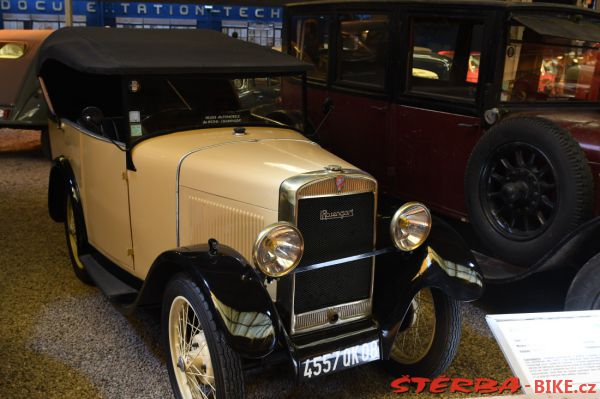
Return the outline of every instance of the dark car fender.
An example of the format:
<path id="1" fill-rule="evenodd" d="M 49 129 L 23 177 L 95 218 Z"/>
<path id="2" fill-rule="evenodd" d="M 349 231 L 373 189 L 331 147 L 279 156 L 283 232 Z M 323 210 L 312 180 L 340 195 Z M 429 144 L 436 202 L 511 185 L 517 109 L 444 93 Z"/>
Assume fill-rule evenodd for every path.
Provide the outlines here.
<path id="1" fill-rule="evenodd" d="M 423 245 L 410 253 L 394 252 L 378 256 L 374 286 L 374 314 L 379 321 L 382 331 L 382 351 L 387 356 L 401 324 L 416 293 L 423 288 L 435 288 L 458 301 L 470 301 L 478 299 L 483 294 L 483 277 L 468 247 L 460 235 L 447 224 L 438 219 L 434 219 L 429 237 Z"/>
<path id="2" fill-rule="evenodd" d="M 234 351 L 246 358 L 260 358 L 266 356 L 272 352 L 283 333 L 283 327 L 276 309 L 263 283 L 263 278 L 246 261 L 238 252 L 226 246 L 219 246 L 218 251 L 211 251 L 208 245 L 195 245 L 180 248 L 162 253 L 154 262 L 146 278 L 135 306 L 159 303 L 162 299 L 162 294 L 168 282 L 173 275 L 180 272 L 186 273 L 200 288 L 220 329 L 224 334 L 228 343 Z"/>
<path id="3" fill-rule="evenodd" d="M 527 268 L 521 273 L 487 279 L 488 283 L 501 284 L 514 282 L 530 276 L 534 274 L 548 271 L 568 268 L 572 270 L 577 271 L 583 267 L 590 259 L 600 252 L 600 217 L 596 217 L 587 221 L 579 226 L 574 230 L 565 235 L 554 248 L 542 257 L 539 261 Z"/>
<path id="4" fill-rule="evenodd" d="M 53 161 L 49 176 L 48 191 L 48 209 L 50 217 L 56 222 L 63 222 L 65 219 L 65 211 L 66 195 L 70 192 L 75 200 L 74 203 L 74 210 L 79 215 L 79 220 L 83 220 L 83 212 L 81 206 L 81 198 L 73 170 L 68 160 L 64 157 L 60 156 Z"/>

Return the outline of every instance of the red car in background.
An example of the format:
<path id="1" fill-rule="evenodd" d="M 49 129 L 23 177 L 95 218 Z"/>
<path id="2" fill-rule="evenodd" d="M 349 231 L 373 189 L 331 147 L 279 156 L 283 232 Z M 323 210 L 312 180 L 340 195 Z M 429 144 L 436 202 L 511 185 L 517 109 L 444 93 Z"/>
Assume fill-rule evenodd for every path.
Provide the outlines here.
<path id="1" fill-rule="evenodd" d="M 600 105 L 599 101 L 600 79 L 600 13 L 564 5 L 533 3 L 400 0 L 396 1 L 319 2 L 290 4 L 286 9 L 284 51 L 315 64 L 315 70 L 308 74 L 308 110 L 315 137 L 322 145 L 377 177 L 386 199 L 417 198 L 439 214 L 455 220 L 455 224 L 469 233 L 470 243 L 483 263 L 486 278 L 507 281 L 539 271 L 568 266 L 580 267 L 600 249 L 600 221 L 594 218 L 600 211 Z M 286 83 L 282 88 L 283 102 L 297 102 L 300 84 Z"/>

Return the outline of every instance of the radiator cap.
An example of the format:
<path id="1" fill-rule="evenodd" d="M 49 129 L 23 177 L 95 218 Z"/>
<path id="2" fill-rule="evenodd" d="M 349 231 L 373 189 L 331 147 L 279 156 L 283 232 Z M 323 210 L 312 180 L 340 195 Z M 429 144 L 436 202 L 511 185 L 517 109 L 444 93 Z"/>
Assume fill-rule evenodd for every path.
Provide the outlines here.
<path id="1" fill-rule="evenodd" d="M 329 172 L 343 172 L 343 170 L 341 166 L 339 165 L 327 165 L 329 166 L 325 166 L 324 169 Z"/>

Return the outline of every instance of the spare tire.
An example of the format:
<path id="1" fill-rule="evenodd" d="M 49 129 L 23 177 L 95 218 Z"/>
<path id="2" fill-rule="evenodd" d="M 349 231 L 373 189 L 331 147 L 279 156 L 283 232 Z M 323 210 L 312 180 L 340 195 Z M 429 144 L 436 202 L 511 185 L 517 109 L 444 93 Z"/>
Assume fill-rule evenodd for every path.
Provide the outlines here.
<path id="1" fill-rule="evenodd" d="M 482 241 L 498 258 L 518 266 L 527 267 L 532 265 L 557 244 L 565 235 L 591 216 L 593 201 L 593 179 L 587 160 L 581 148 L 566 130 L 546 119 L 534 117 L 517 117 L 508 119 L 488 130 L 475 147 L 468 162 L 465 178 L 465 197 L 471 225 Z"/>

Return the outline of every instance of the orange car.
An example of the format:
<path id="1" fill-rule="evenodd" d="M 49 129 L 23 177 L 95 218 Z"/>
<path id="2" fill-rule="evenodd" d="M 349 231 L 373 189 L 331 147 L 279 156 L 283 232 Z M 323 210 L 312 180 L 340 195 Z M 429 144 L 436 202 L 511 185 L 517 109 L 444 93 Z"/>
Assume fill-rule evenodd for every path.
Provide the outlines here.
<path id="1" fill-rule="evenodd" d="M 48 30 L 0 30 L 0 75 L 2 79 L 2 90 L 0 90 L 0 127 L 36 129 L 42 130 L 43 148 L 48 149 L 47 120 L 47 107 L 40 90 L 38 81 L 35 75 L 35 61 L 39 46 L 52 31 Z"/>

